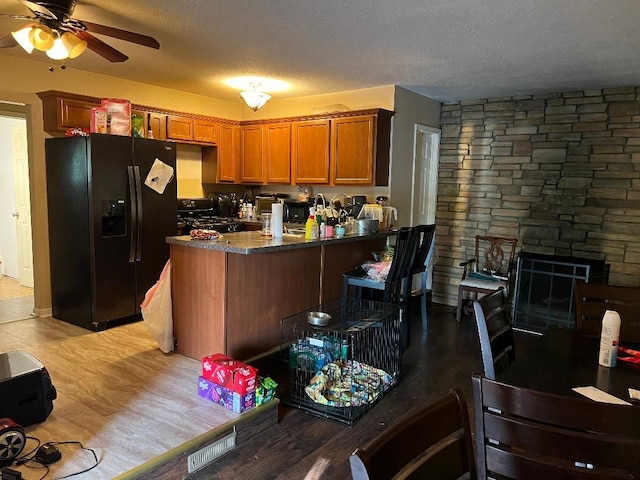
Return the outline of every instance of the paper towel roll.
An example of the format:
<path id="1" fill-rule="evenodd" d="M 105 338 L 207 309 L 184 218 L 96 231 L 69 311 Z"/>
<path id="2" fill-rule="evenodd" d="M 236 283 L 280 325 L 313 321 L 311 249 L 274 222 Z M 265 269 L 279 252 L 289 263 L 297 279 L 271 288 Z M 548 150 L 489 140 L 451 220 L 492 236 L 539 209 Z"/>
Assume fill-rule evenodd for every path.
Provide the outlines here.
<path id="1" fill-rule="evenodd" d="M 283 238 L 283 204 L 278 202 L 272 204 L 272 234 L 273 238 Z"/>

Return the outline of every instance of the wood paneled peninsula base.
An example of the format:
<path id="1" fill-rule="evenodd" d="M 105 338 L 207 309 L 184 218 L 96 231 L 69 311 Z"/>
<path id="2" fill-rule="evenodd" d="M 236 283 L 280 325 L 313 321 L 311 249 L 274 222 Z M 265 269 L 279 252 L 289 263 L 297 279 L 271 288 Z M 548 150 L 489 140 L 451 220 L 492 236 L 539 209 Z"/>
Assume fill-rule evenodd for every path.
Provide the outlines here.
<path id="1" fill-rule="evenodd" d="M 167 242 L 171 244 L 173 320 L 178 353 L 197 359 L 220 352 L 242 361 L 281 345 L 280 319 L 311 308 L 323 302 L 340 297 L 342 292 L 342 273 L 372 258 L 371 253 L 383 249 L 388 236 L 396 233 L 389 231 L 371 235 L 305 241 L 303 236 L 286 235 L 280 239 L 262 239 L 258 231 L 225 234 L 217 241 L 198 241 L 186 236 L 168 237 Z"/>

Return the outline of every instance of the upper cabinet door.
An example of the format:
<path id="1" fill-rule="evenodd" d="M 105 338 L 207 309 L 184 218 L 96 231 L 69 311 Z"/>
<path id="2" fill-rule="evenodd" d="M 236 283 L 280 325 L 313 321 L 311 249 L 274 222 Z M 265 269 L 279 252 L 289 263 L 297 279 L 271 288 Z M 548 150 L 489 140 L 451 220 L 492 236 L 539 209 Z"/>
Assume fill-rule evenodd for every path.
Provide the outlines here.
<path id="1" fill-rule="evenodd" d="M 189 141 L 193 140 L 193 119 L 186 117 L 169 115 L 167 118 L 167 139 Z"/>
<path id="2" fill-rule="evenodd" d="M 374 145 L 376 130 L 376 116 L 372 115 L 340 118 L 332 119 L 331 146 L 331 178 L 332 184 L 358 184 L 369 185 L 373 184 L 374 178 L 375 151 Z"/>
<path id="3" fill-rule="evenodd" d="M 320 120 L 292 122 L 292 151 L 291 156 L 293 179 L 295 184 L 329 184 L 329 143 L 330 139 L 329 130 L 330 121 L 326 119 Z"/>
<path id="4" fill-rule="evenodd" d="M 193 119 L 193 140 L 199 142 L 211 144 L 216 144 L 218 141 L 218 133 L 219 125 L 217 122 L 208 120 L 200 119 Z"/>
<path id="5" fill-rule="evenodd" d="M 291 181 L 291 123 L 276 123 L 274 124 L 268 124 L 264 126 L 265 142 L 265 161 L 266 165 L 267 183 L 274 183 L 289 184 Z"/>
<path id="6" fill-rule="evenodd" d="M 264 179 L 263 146 L 263 129 L 262 125 L 250 125 L 241 127 L 241 150 L 240 173 L 240 181 L 250 183 L 263 183 Z"/>
<path id="7" fill-rule="evenodd" d="M 237 161 L 240 151 L 240 127 L 236 125 L 221 124 L 219 131 L 219 139 L 217 149 L 217 167 L 218 181 L 223 182 L 237 182 Z"/>
<path id="8" fill-rule="evenodd" d="M 166 128 L 167 122 L 165 114 L 155 113 L 148 113 L 148 127 L 154 139 L 163 140 L 167 140 L 167 133 Z"/>

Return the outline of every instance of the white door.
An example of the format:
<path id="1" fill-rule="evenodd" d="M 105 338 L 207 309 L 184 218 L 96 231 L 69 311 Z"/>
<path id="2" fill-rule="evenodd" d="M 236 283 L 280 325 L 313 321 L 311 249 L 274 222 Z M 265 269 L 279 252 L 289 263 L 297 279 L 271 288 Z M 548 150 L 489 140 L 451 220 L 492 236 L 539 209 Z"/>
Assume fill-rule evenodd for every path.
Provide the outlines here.
<path id="1" fill-rule="evenodd" d="M 430 224 L 435 223 L 435 215 L 437 203 L 438 170 L 439 158 L 440 130 L 422 125 L 416 125 L 414 139 L 413 186 L 411 208 L 411 225 Z M 431 289 L 432 277 L 432 272 L 429 268 L 427 278 L 427 288 Z"/>
<path id="2" fill-rule="evenodd" d="M 29 178 L 28 155 L 26 121 L 11 127 L 15 197 L 16 210 L 13 215 L 16 219 L 18 246 L 18 278 L 21 285 L 33 288 L 34 284 L 33 275 L 32 237 L 31 226 Z"/>

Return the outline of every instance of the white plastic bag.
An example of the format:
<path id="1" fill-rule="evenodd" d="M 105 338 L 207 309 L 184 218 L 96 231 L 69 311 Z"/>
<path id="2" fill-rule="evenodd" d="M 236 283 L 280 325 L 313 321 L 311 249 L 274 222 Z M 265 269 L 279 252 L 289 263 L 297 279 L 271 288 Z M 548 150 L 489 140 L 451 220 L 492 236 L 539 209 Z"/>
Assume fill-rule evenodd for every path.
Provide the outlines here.
<path id="1" fill-rule="evenodd" d="M 158 281 L 146 292 L 144 300 L 141 305 L 142 314 L 144 322 L 153 338 L 157 341 L 162 352 L 167 353 L 174 349 L 171 291 L 171 261 L 168 260 L 162 272 Z"/>

